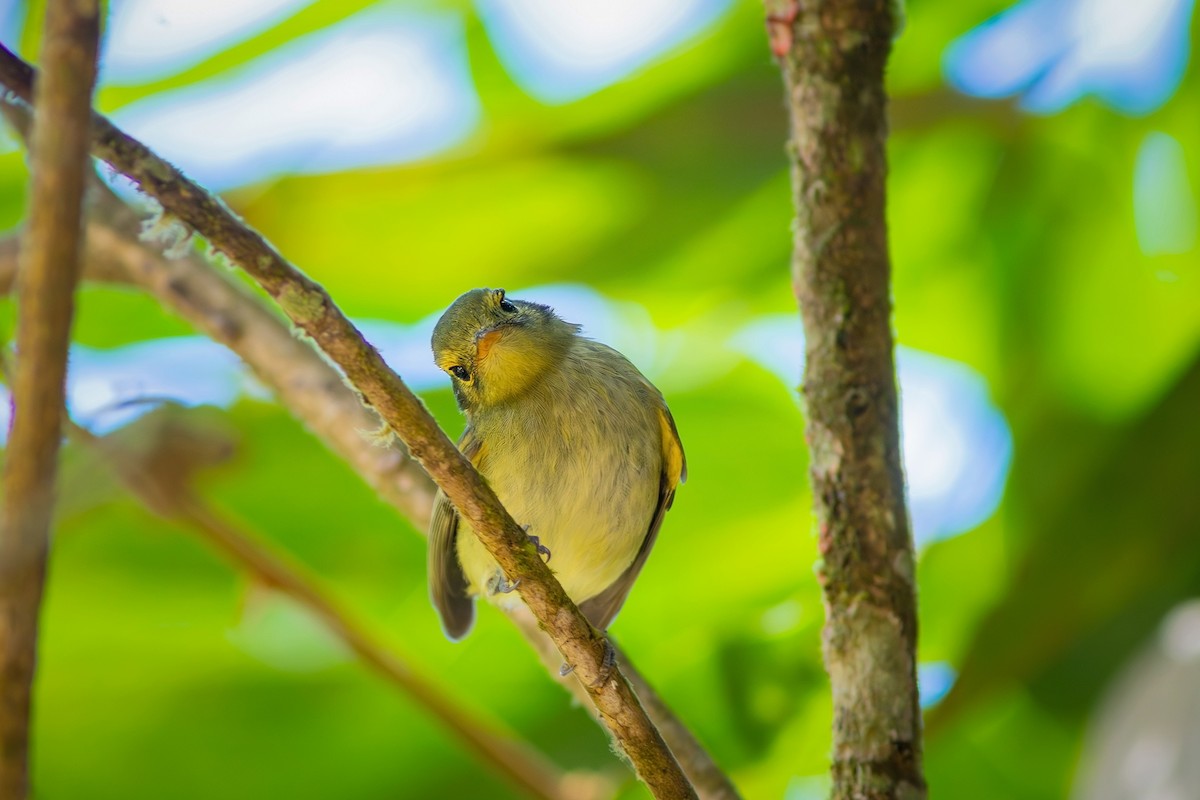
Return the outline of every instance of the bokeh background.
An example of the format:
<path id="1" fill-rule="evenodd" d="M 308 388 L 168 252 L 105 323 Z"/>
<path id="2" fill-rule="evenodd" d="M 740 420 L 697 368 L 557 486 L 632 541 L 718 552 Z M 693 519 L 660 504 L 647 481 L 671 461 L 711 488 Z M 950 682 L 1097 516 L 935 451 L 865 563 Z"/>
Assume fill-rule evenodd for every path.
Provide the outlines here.
<path id="1" fill-rule="evenodd" d="M 376 0 L 111 0 L 97 105 L 212 189 L 333 294 L 456 436 L 463 424 L 426 347 L 436 314 L 465 289 L 487 285 L 546 302 L 629 355 L 669 398 L 691 466 L 651 561 L 612 631 L 750 797 L 807 800 L 825 794 L 831 706 L 818 648 L 822 620 L 798 387 L 804 346 L 789 282 L 789 197 L 780 77 L 768 54 L 760 5 L 749 0 Z M 910 0 L 891 63 L 890 227 L 906 471 L 919 558 L 922 702 L 928 710 L 927 771 L 935 796 L 954 798 L 1196 798 L 1200 739 L 1200 545 L 1200 267 L 1196 251 L 1200 80 L 1190 62 L 1192 0 Z M 300 609 L 240 575 L 188 534 L 160 522 L 69 452 L 44 618 L 37 702 L 35 775 L 41 799 L 515 797 L 414 704 L 361 668 Z M 446 642 L 425 596 L 423 539 L 277 406 L 232 357 L 133 289 L 88 285 L 80 295 L 69 390 L 75 418 L 100 434 L 120 429 L 160 397 L 210 409 L 236 431 L 237 455 L 202 480 L 207 499 L 296 555 L 384 637 L 472 706 L 504 720 L 567 768 L 621 771 L 602 732 L 554 685 L 504 616 L 487 609 L 465 643 Z M 0 153 L 0 226 L 15 229 L 24 215 L 27 166 L 11 135 Z M 0 39 L 36 61 L 43 3 L 0 2 Z"/>

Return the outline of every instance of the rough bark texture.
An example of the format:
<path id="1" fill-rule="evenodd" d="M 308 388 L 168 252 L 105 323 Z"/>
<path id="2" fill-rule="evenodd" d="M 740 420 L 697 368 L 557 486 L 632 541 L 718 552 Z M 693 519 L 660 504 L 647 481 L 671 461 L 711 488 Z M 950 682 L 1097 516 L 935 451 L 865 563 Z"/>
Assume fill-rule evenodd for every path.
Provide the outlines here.
<path id="1" fill-rule="evenodd" d="M 921 761 L 921 722 L 915 673 L 917 630 L 914 565 L 901 466 L 889 294 L 889 265 L 885 219 L 886 119 L 884 72 L 894 26 L 890 0 L 805 0 L 768 6 L 768 30 L 783 71 L 792 132 L 789 143 L 796 211 L 793 269 L 794 287 L 806 333 L 806 364 L 803 384 L 812 482 L 827 620 L 824 635 L 824 655 L 832 686 L 834 707 L 833 798 L 921 798 L 925 793 Z"/>
<path id="2" fill-rule="evenodd" d="M 697 796 L 676 760 L 612 658 L 607 643 L 569 599 L 524 532 L 501 505 L 494 492 L 438 427 L 422 403 L 389 367 L 321 287 L 285 260 L 263 237 L 240 221 L 222 202 L 98 114 L 92 114 L 92 152 L 134 181 L 168 213 L 205 237 L 211 246 L 251 276 L 279 305 L 296 326 L 309 336 L 340 368 L 365 401 L 401 439 L 466 520 L 506 574 L 518 582 L 517 592 L 580 678 L 615 741 L 657 798 L 692 798 Z M 32 68 L 6 49 L 0 47 L 0 81 L 22 101 L 31 102 Z"/>
<path id="3" fill-rule="evenodd" d="M 12 380 L 14 412 L 3 475 L 5 498 L 0 536 L 0 798 L 25 798 L 29 792 L 29 724 L 40 604 L 45 576 L 63 406 L 68 342 L 73 311 L 73 292 L 78 278 L 82 203 L 89 149 L 89 119 L 99 31 L 97 0 L 55 0 L 48 5 L 44 49 L 47 71 L 35 90 L 40 108 L 32 132 L 32 181 L 29 224 L 22 241 L 19 262 L 17 347 L 22 360 Z"/>

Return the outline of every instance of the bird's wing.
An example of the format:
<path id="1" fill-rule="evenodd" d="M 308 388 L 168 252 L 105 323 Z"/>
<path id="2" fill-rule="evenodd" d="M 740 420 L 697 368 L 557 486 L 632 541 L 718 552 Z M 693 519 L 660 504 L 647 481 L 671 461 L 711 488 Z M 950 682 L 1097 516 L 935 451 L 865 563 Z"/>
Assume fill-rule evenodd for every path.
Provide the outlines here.
<path id="1" fill-rule="evenodd" d="M 619 611 L 641 570 L 655 542 L 665 514 L 672 504 L 676 487 L 687 478 L 686 460 L 674 420 L 664 403 L 658 410 L 662 441 L 662 469 L 660 484 L 659 500 L 644 540 L 632 563 L 615 582 L 599 594 L 581 603 L 580 608 L 589 621 L 600 630 L 605 630 Z"/>
<path id="2" fill-rule="evenodd" d="M 428 555 L 428 579 L 431 599 L 440 616 L 446 635 L 453 640 L 460 640 L 470 631 L 474 617 L 474 602 L 468 593 L 468 582 L 458 561 L 456 542 L 459 525 L 458 513 L 440 489 L 435 497 L 429 532 Z M 482 441 L 473 435 L 469 426 L 458 443 L 459 448 L 477 468 L 483 451 Z"/>

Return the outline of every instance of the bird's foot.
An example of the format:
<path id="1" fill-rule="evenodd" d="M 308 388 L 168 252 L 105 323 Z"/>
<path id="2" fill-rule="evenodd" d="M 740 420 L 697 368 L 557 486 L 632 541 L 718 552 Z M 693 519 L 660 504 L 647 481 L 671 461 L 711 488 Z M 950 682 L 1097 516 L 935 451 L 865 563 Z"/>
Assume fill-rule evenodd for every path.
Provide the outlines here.
<path id="1" fill-rule="evenodd" d="M 544 556 L 545 562 L 548 564 L 551 558 L 551 551 L 546 546 L 542 545 L 538 537 L 534 535 L 529 535 L 529 539 L 535 547 L 536 551 L 539 555 Z"/>
<path id="2" fill-rule="evenodd" d="M 549 563 L 551 558 L 551 551 L 546 546 L 542 545 L 538 536 L 529 533 L 530 525 L 526 524 L 521 527 L 526 533 L 529 540 L 535 546 L 536 552 L 540 555 L 544 556 L 546 563 Z"/>
<path id="3" fill-rule="evenodd" d="M 520 584 L 521 580 L 509 581 L 501 571 L 497 570 L 488 581 L 487 587 L 490 594 L 507 594 L 513 592 Z"/>
<path id="4" fill-rule="evenodd" d="M 592 684 L 594 689 L 605 684 L 611 677 L 616 666 L 617 656 L 616 651 L 606 636 L 603 640 L 604 650 L 600 669 L 600 673 Z"/>
<path id="5" fill-rule="evenodd" d="M 590 685 L 594 688 L 601 686 L 607 682 L 611 677 L 616 664 L 617 658 L 616 650 L 605 636 L 603 640 L 604 650 L 598 676 Z M 559 670 L 560 677 L 566 677 L 574 671 L 574 667 L 564 661 Z"/>

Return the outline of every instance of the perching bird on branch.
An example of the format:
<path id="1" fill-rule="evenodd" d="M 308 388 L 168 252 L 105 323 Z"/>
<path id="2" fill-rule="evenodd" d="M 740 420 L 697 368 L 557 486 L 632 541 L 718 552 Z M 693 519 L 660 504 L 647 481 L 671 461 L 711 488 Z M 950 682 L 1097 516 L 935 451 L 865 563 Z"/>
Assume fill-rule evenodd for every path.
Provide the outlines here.
<path id="1" fill-rule="evenodd" d="M 548 306 L 507 298 L 503 289 L 475 289 L 459 297 L 439 319 L 431 339 L 436 364 L 451 376 L 455 396 L 469 423 L 457 445 L 489 483 L 512 516 L 523 525 L 569 595 L 595 627 L 604 630 L 621 608 L 653 545 L 676 488 L 686 477 L 685 458 L 674 422 L 661 394 L 626 358 L 612 348 L 579 335 L 579 326 L 563 321 Z M 428 566 L 431 596 L 448 636 L 459 640 L 473 623 L 475 595 L 503 605 L 515 587 L 441 492 L 437 493 L 430 528 Z"/>

